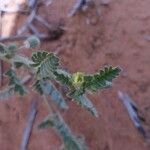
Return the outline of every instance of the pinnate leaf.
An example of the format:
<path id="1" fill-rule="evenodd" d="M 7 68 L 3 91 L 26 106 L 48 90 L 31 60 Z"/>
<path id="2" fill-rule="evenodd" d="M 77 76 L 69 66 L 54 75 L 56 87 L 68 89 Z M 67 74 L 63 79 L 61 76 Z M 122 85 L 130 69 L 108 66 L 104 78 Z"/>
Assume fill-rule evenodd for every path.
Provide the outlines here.
<path id="1" fill-rule="evenodd" d="M 20 93 L 18 94 L 23 95 L 27 93 L 27 89 L 25 87 L 21 82 L 20 79 L 18 79 L 15 71 L 11 69 L 9 70 L 4 74 L 6 75 L 10 78 L 9 83 L 9 85 L 13 87 L 14 91 Z"/>
<path id="2" fill-rule="evenodd" d="M 59 60 L 53 53 L 43 52 L 37 52 L 33 54 L 31 60 L 32 58 L 33 64 L 31 64 L 32 67 L 36 67 L 37 69 L 37 74 L 39 78 L 45 78 L 49 77 L 50 78 L 54 78 L 54 72 L 57 68 L 59 64 Z"/>
<path id="3" fill-rule="evenodd" d="M 87 146 L 86 145 L 83 140 L 80 139 L 73 135 L 70 129 L 64 121 L 60 115 L 56 114 L 51 115 L 53 116 L 49 116 L 44 119 L 39 125 L 38 127 L 40 128 L 53 127 L 58 133 L 62 138 L 64 142 L 65 150 L 88 150 Z"/>

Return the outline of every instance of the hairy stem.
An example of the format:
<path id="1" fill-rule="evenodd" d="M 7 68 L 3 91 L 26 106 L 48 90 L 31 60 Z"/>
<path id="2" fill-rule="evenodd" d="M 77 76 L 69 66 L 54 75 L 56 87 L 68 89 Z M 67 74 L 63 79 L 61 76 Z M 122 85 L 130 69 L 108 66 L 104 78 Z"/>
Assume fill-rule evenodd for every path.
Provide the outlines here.
<path id="1" fill-rule="evenodd" d="M 43 98 L 48 110 L 49 114 L 52 114 L 56 112 L 55 108 L 53 106 L 51 102 L 50 104 L 50 102 L 44 94 L 43 97 Z"/>

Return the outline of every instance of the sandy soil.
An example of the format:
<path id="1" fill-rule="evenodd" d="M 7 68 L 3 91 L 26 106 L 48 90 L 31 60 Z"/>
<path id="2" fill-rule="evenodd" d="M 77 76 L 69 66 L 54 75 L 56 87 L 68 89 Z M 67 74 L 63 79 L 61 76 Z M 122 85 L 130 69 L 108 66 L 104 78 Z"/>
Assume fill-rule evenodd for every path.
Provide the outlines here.
<path id="1" fill-rule="evenodd" d="M 81 71 L 88 73 L 94 72 L 105 65 L 109 65 L 109 64 L 122 67 L 123 71 L 120 77 L 115 81 L 113 86 L 111 89 L 105 90 L 94 95 L 90 95 L 90 97 L 97 108 L 101 115 L 98 119 L 94 118 L 85 110 L 79 107 L 74 102 L 68 102 L 70 106 L 69 110 L 62 113 L 66 121 L 71 127 L 74 133 L 84 135 L 90 150 L 148 150 L 149 148 L 147 143 L 135 128 L 129 118 L 125 109 L 119 100 L 117 94 L 118 90 L 129 93 L 138 105 L 142 112 L 146 118 L 148 124 L 150 125 L 150 73 L 149 69 L 150 63 L 150 42 L 144 39 L 150 35 L 150 10 L 149 12 L 150 5 L 149 0 L 128 0 L 124 1 L 120 0 L 111 0 L 108 6 L 104 6 L 97 0 L 96 6 L 97 10 L 93 9 L 89 10 L 85 13 L 77 14 L 75 17 L 69 18 L 67 16 L 75 1 L 66 1 L 58 0 L 47 8 L 43 7 L 40 8 L 39 13 L 50 22 L 63 22 L 66 29 L 67 29 L 64 35 L 56 41 L 43 43 L 42 49 L 50 51 L 53 50 L 58 50 L 60 51 L 59 55 L 63 65 L 72 72 Z M 13 98 L 9 101 L 0 103 L 0 150 L 18 150 L 21 142 L 24 127 L 26 126 L 26 121 L 30 106 L 32 95 L 23 98 L 18 96 Z M 61 144 L 60 140 L 56 133 L 52 129 L 38 130 L 36 127 L 39 122 L 46 116 L 47 111 L 43 102 L 39 96 L 38 114 L 33 129 L 29 146 L 29 150 L 57 150 Z M 3 18 L 3 35 L 10 34 L 8 30 L 12 21 L 10 18 L 14 15 L 5 15 Z M 21 14 L 15 18 L 13 27 L 11 27 L 11 33 L 15 35 L 16 30 L 25 20 Z M 98 11 L 100 15 L 96 15 Z"/>

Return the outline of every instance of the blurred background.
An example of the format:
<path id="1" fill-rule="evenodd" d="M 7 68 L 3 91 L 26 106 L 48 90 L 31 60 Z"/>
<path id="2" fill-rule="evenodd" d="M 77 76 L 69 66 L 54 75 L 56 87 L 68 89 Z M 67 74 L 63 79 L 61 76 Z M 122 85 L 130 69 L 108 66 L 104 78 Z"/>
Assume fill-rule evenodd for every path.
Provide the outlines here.
<path id="1" fill-rule="evenodd" d="M 0 0 L 0 41 L 6 43 L 13 41 L 20 44 L 24 38 L 31 34 L 35 34 L 41 38 L 41 50 L 56 52 L 60 58 L 63 66 L 71 72 L 81 71 L 88 73 L 95 73 L 98 69 L 107 65 L 120 66 L 123 70 L 120 76 L 115 81 L 112 88 L 105 90 L 89 96 L 92 101 L 101 115 L 99 118 L 95 118 L 88 112 L 71 101 L 67 101 L 70 107 L 68 111 L 61 111 L 61 113 L 72 130 L 77 135 L 83 135 L 87 144 L 91 150 L 149 150 L 149 143 L 138 131 L 131 120 L 127 111 L 119 99 L 118 94 L 118 90 L 128 94 L 137 105 L 144 120 L 143 127 L 148 136 L 150 132 L 150 55 L 150 4 L 149 0 L 96 0 L 80 8 L 75 11 L 76 0 L 39 0 L 38 4 L 34 7 L 34 1 L 28 0 Z M 21 98 L 18 94 L 7 101 L 0 101 L 0 150 L 18 150 L 22 139 L 23 131 L 26 125 L 27 116 L 30 109 L 32 94 Z M 36 117 L 28 147 L 29 150 L 58 150 L 61 144 L 61 140 L 55 131 L 52 129 L 37 130 L 37 125 L 48 113 L 43 102 L 40 97 L 37 97 L 38 101 L 38 113 Z M 1 61 L 1 70 L 5 71 L 8 65 Z M 20 50 L 23 54 L 29 55 L 34 51 Z M 1 89 L 5 84 L 5 78 L 1 82 Z M 25 26 L 31 22 L 28 28 Z"/>

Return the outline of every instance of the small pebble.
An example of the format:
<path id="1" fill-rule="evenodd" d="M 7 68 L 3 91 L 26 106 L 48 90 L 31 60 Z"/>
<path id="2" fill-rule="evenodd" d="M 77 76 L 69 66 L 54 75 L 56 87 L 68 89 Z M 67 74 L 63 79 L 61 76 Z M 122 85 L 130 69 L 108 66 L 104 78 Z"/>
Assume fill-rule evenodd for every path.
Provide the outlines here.
<path id="1" fill-rule="evenodd" d="M 91 25 L 96 25 L 98 23 L 98 19 L 94 17 L 92 17 L 90 21 Z"/>

